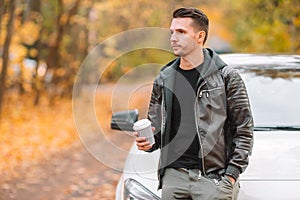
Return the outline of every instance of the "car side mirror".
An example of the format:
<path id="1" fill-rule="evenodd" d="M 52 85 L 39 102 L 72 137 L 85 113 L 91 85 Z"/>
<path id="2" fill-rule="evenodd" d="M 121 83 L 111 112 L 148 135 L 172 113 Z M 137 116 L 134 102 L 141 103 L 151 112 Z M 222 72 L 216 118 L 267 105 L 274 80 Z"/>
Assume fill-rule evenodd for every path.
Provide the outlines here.
<path id="1" fill-rule="evenodd" d="M 113 113 L 111 120 L 111 129 L 117 130 L 130 131 L 134 132 L 133 128 L 133 124 L 138 120 L 138 117 L 139 113 L 137 109 L 133 110 L 130 110 L 118 112 Z"/>

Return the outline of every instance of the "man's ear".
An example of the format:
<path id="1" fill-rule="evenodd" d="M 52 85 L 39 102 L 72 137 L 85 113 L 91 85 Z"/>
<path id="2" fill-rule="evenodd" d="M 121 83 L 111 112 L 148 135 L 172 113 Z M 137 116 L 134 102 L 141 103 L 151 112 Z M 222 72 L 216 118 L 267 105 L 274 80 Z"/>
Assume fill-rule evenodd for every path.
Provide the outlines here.
<path id="1" fill-rule="evenodd" d="M 204 43 L 204 39 L 206 35 L 205 31 L 199 31 L 198 34 L 198 43 L 202 43 L 203 44 Z"/>

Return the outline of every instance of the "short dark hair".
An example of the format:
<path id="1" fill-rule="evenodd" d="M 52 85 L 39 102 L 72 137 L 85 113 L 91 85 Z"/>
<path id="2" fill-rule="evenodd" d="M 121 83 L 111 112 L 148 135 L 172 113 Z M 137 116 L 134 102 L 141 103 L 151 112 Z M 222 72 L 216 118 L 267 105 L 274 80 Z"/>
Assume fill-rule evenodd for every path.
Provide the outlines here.
<path id="1" fill-rule="evenodd" d="M 174 11 L 173 14 L 173 18 L 187 18 L 185 17 L 192 18 L 192 19 L 196 26 L 198 26 L 200 30 L 204 31 L 206 33 L 205 36 L 203 44 L 204 43 L 205 43 L 207 39 L 209 26 L 209 20 L 205 13 L 202 11 L 196 8 L 188 8 L 182 7 L 184 8 L 179 8 Z"/>

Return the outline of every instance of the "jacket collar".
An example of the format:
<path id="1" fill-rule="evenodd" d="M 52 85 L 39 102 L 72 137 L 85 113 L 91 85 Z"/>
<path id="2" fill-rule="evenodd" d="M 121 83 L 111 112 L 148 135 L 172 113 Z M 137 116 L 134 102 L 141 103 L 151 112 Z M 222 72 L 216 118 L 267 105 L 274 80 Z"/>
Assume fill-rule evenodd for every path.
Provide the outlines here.
<path id="1" fill-rule="evenodd" d="M 200 68 L 198 68 L 200 72 L 200 77 L 204 79 L 208 76 L 214 73 L 225 66 L 226 66 L 226 63 L 222 61 L 220 57 L 212 50 L 208 48 L 204 48 L 203 50 L 204 56 L 204 62 Z M 176 73 L 176 70 L 179 66 L 180 62 L 180 58 L 178 57 L 165 66 L 161 71 L 161 78 L 165 80 L 173 79 Z"/>

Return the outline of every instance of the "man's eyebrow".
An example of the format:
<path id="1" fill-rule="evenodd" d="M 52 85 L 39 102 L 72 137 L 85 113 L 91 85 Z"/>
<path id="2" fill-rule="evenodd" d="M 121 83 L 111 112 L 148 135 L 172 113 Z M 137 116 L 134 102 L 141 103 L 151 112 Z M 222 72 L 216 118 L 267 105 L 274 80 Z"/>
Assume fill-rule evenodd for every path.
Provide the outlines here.
<path id="1" fill-rule="evenodd" d="M 186 32 L 186 29 L 182 28 L 178 28 L 178 29 L 175 30 L 178 31 Z"/>
<path id="2" fill-rule="evenodd" d="M 170 32 L 178 31 L 177 32 L 179 31 L 182 32 L 186 32 L 187 30 L 183 28 L 177 28 L 175 29 L 170 29 Z"/>

